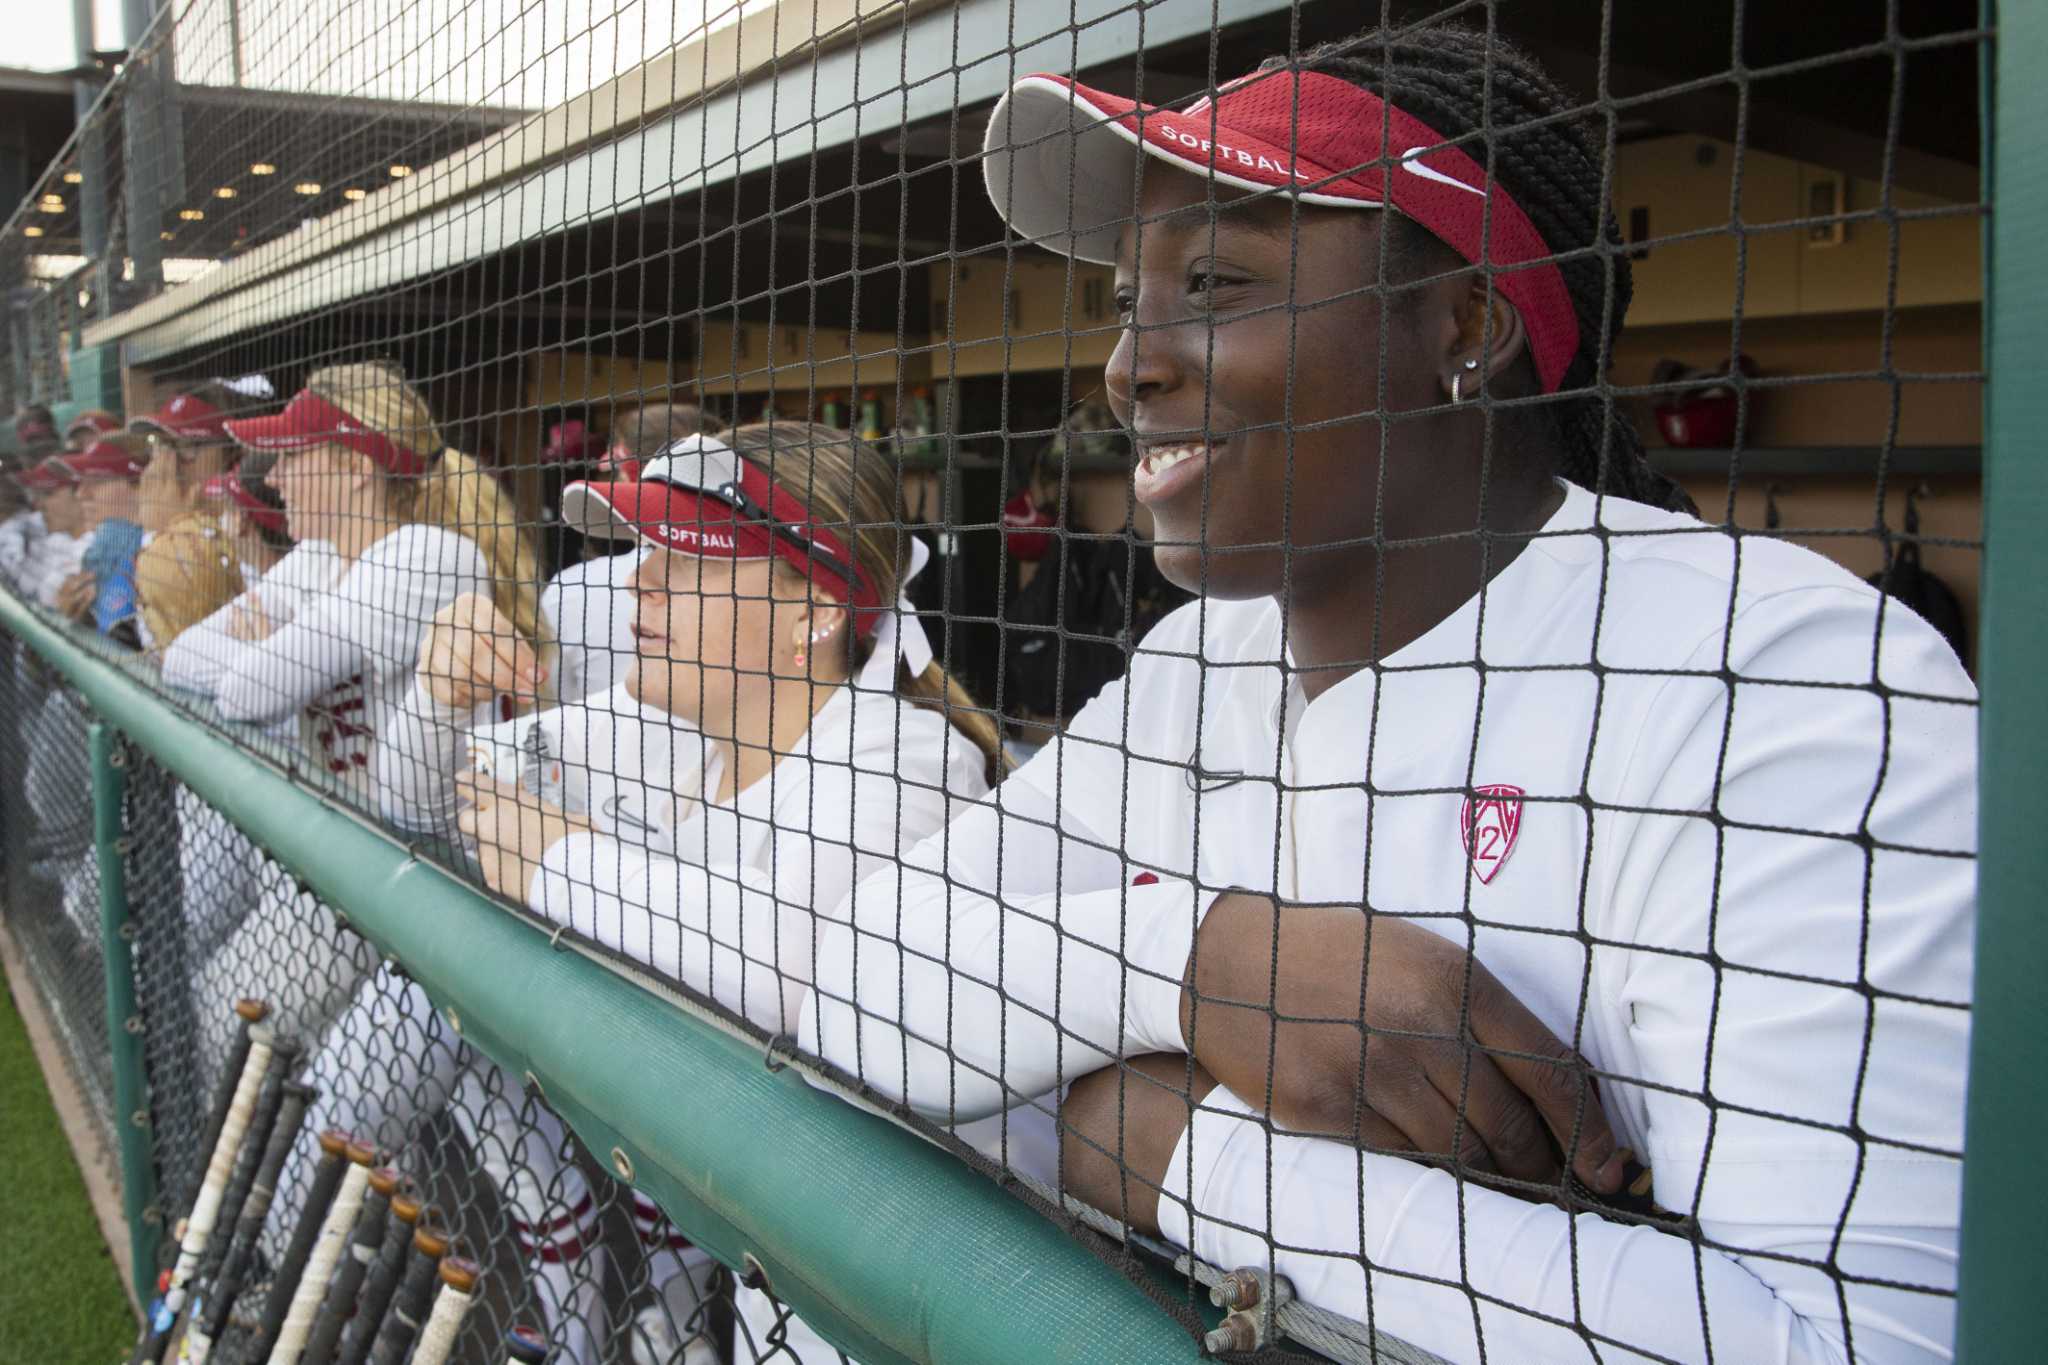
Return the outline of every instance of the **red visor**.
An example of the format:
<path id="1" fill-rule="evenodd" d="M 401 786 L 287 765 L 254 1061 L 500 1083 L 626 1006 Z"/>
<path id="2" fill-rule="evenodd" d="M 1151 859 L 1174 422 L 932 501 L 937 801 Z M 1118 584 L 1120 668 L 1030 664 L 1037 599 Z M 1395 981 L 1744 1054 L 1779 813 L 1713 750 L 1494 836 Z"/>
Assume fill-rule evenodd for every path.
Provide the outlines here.
<path id="1" fill-rule="evenodd" d="M 131 430 L 147 434 L 162 434 L 175 440 L 202 443 L 217 443 L 229 440 L 225 413 L 210 403 L 191 395 L 178 395 L 150 414 L 132 419 L 129 425 Z"/>
<path id="2" fill-rule="evenodd" d="M 818 522 L 803 502 L 773 482 L 760 466 L 741 458 L 713 438 L 692 436 L 677 441 L 669 453 L 645 463 L 636 479 L 572 483 L 565 488 L 562 502 L 564 522 L 596 537 L 613 539 L 633 537 L 652 547 L 701 557 L 746 560 L 780 558 L 853 609 L 857 634 L 871 634 L 888 612 L 838 536 Z M 706 479 L 706 468 L 723 470 Z"/>
<path id="3" fill-rule="evenodd" d="M 1060 76 L 1036 75 L 1018 81 L 994 110 L 985 138 L 984 179 L 995 206 L 1014 231 L 1051 250 L 1093 262 L 1114 263 L 1119 233 L 1133 221 L 1137 151 L 1220 182 L 1252 190 L 1281 190 L 1307 204 L 1351 209 L 1394 206 L 1471 262 L 1485 267 L 1522 317 L 1543 389 L 1556 391 L 1578 348 L 1578 322 L 1554 254 L 1519 205 L 1470 155 L 1418 120 L 1348 81 L 1322 73 L 1281 70 L 1240 78 L 1184 110 L 1172 111 L 1092 90 Z"/>
<path id="4" fill-rule="evenodd" d="M 24 488 L 39 494 L 46 494 L 64 487 L 75 486 L 80 482 L 78 475 L 56 457 L 49 457 L 26 469 L 16 477 L 16 482 Z"/>
<path id="5" fill-rule="evenodd" d="M 280 535 L 288 534 L 286 514 L 283 510 L 264 501 L 235 474 L 223 474 L 209 479 L 202 487 L 202 495 L 206 498 L 228 503 L 236 507 L 251 522 Z"/>
<path id="6" fill-rule="evenodd" d="M 262 417 L 227 420 L 223 425 L 228 436 L 242 445 L 260 451 L 286 451 L 303 449 L 322 444 L 336 444 L 363 454 L 388 473 L 405 478 L 418 477 L 427 470 L 427 460 L 409 448 L 369 428 L 341 408 L 309 390 L 302 390 L 278 413 Z"/>
<path id="7" fill-rule="evenodd" d="M 59 462 L 81 480 L 94 479 L 114 479 L 139 480 L 148 463 L 110 441 L 95 441 L 81 452 L 59 458 Z"/>
<path id="8" fill-rule="evenodd" d="M 543 463 L 574 463 L 595 460 L 604 453 L 605 445 L 603 438 L 590 431 L 583 422 L 572 419 L 559 424 L 549 431 L 541 456 Z"/>
<path id="9" fill-rule="evenodd" d="M 89 410 L 73 418 L 64 428 L 64 437 L 66 441 L 84 440 L 89 442 L 94 437 L 120 431 L 122 427 L 120 420 L 104 410 Z"/>

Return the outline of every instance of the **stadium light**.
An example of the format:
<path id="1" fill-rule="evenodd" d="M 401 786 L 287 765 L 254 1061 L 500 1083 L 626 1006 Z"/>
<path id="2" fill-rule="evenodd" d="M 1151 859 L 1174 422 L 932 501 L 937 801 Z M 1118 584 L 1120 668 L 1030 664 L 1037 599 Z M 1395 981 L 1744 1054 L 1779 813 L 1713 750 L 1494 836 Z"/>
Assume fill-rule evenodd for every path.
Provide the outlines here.
<path id="1" fill-rule="evenodd" d="M 250 174 L 258 176 L 268 176 L 276 173 L 277 168 L 274 164 L 265 162 L 257 162 L 251 164 L 249 168 Z"/>
<path id="2" fill-rule="evenodd" d="M 64 183 L 76 185 L 82 183 L 83 179 L 82 172 L 74 170 L 64 172 L 62 178 Z"/>
<path id="3" fill-rule="evenodd" d="M 224 200 L 229 200 L 237 197 L 238 191 L 230 186 L 221 186 L 214 190 L 214 197 Z"/>
<path id="4" fill-rule="evenodd" d="M 294 185 L 294 191 L 300 195 L 313 196 L 320 194 L 323 186 L 318 182 L 310 181 L 303 181 Z"/>
<path id="5" fill-rule="evenodd" d="M 353 201 L 359 201 L 366 197 L 367 191 L 359 187 L 349 187 L 342 190 L 343 198 Z"/>
<path id="6" fill-rule="evenodd" d="M 404 178 L 414 174 L 414 168 L 409 165 L 400 163 L 389 166 L 389 173 L 392 178 Z"/>
<path id="7" fill-rule="evenodd" d="M 24 236 L 31 238 L 41 238 L 44 234 L 44 230 L 40 227 L 31 225 L 24 228 Z"/>
<path id="8" fill-rule="evenodd" d="M 179 218 L 186 221 L 202 221 L 206 215 L 202 209 L 188 208 L 179 211 Z"/>

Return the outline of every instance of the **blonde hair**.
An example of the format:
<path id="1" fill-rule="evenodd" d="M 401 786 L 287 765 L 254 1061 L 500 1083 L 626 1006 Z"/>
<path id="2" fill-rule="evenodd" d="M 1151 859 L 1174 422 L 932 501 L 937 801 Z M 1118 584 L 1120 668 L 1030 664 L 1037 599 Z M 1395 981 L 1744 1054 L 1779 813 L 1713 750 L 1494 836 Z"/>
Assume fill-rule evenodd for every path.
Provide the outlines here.
<path id="1" fill-rule="evenodd" d="M 515 506 L 496 478 L 472 457 L 446 445 L 428 406 L 394 363 L 373 360 L 325 367 L 311 374 L 305 387 L 350 414 L 367 428 L 408 449 L 430 464 L 418 479 L 385 474 L 383 482 L 388 504 L 402 522 L 437 526 L 467 537 L 479 547 L 490 573 L 492 601 L 536 647 L 545 650 L 551 637 L 540 608 L 538 584 L 543 566 L 537 542 L 518 522 Z"/>
<path id="2" fill-rule="evenodd" d="M 738 454 L 768 471 L 777 485 L 791 493 L 848 548 L 860 572 L 874 585 L 886 608 L 892 610 L 909 560 L 909 533 L 900 494 L 900 472 L 895 459 L 846 432 L 808 422 L 782 420 L 739 427 L 720 438 Z M 914 677 L 900 659 L 896 669 L 896 693 L 915 704 L 937 712 L 983 754 L 988 781 L 999 782 L 1007 767 L 1000 731 L 991 713 L 935 661 Z M 851 641 L 850 672 L 857 671 L 872 649 L 872 640 L 848 631 Z"/>

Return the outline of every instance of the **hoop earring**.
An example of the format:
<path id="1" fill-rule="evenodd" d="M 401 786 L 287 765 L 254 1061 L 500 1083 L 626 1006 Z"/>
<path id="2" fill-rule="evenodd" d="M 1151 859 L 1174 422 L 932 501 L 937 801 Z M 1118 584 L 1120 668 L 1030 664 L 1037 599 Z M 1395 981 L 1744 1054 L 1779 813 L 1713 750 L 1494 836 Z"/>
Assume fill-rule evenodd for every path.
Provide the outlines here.
<path id="1" fill-rule="evenodd" d="M 1453 376 L 1452 401 L 1454 405 L 1462 401 L 1461 389 L 1462 381 L 1466 373 L 1474 371 L 1479 367 L 1476 359 L 1467 359 L 1462 366 L 1462 370 Z"/>

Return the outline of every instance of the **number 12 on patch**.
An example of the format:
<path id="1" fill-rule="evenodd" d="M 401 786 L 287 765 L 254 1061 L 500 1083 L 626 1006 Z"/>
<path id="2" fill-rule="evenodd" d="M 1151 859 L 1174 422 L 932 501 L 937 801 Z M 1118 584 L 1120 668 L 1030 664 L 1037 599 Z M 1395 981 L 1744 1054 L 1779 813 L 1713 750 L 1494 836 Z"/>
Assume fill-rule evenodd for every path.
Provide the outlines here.
<path id="1" fill-rule="evenodd" d="M 1476 876 L 1482 884 L 1491 883 L 1516 846 L 1521 820 L 1524 789 L 1510 784 L 1477 785 L 1463 803 L 1461 817 L 1463 844 Z"/>

